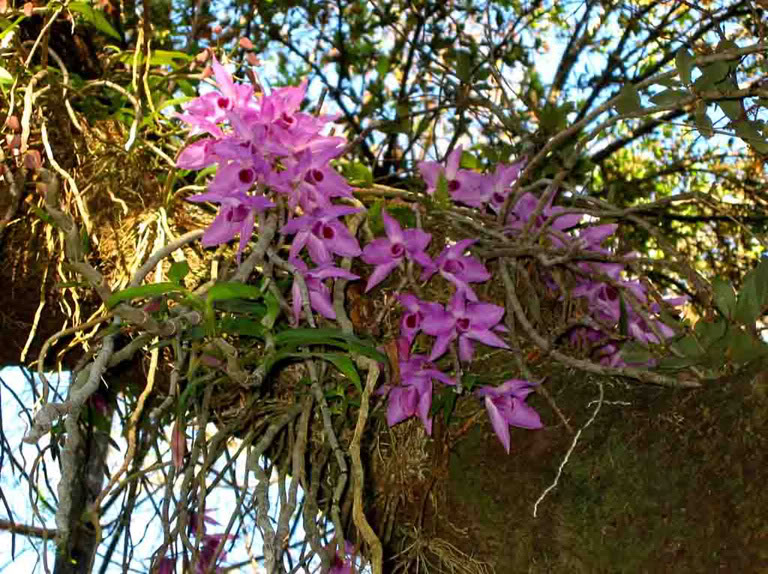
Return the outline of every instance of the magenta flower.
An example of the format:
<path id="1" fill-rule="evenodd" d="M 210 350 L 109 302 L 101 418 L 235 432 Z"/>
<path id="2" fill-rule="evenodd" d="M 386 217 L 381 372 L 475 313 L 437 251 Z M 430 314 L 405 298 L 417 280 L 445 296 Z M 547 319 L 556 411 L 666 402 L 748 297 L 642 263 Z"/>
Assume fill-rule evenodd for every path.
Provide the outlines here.
<path id="1" fill-rule="evenodd" d="M 290 259 L 297 259 L 300 251 L 306 246 L 313 261 L 320 265 L 330 262 L 333 252 L 343 257 L 353 257 L 362 254 L 357 240 L 338 218 L 359 212 L 359 208 L 340 206 L 332 206 L 325 208 L 316 208 L 310 214 L 297 217 L 290 220 L 282 227 L 281 232 L 287 235 L 296 234 L 290 249 Z"/>
<path id="2" fill-rule="evenodd" d="M 176 162 L 176 166 L 183 169 L 198 170 L 215 164 L 218 160 L 213 150 L 213 146 L 216 140 L 209 138 L 202 138 L 188 145 L 180 152 Z"/>
<path id="3" fill-rule="evenodd" d="M 380 390 L 384 393 L 388 393 L 387 423 L 391 427 L 415 415 L 419 416 L 425 428 L 427 434 L 431 435 L 432 425 L 432 419 L 429 415 L 432 397 L 433 381 L 437 380 L 448 385 L 456 385 L 455 380 L 438 369 L 423 355 L 408 355 L 408 344 L 401 339 L 398 346 L 401 353 L 399 365 L 401 384 L 396 386 L 386 386 Z"/>
<path id="4" fill-rule="evenodd" d="M 536 384 L 528 381 L 512 379 L 507 381 L 498 387 L 485 386 L 475 391 L 475 395 L 484 399 L 490 421 L 495 432 L 508 454 L 510 450 L 510 442 L 509 425 L 529 429 L 539 429 L 543 426 L 537 412 L 525 403 L 526 397 L 533 391 L 532 387 Z"/>
<path id="5" fill-rule="evenodd" d="M 175 567 L 176 562 L 176 558 L 167 556 L 161 559 L 158 566 L 157 574 L 173 574 Z"/>
<path id="6" fill-rule="evenodd" d="M 403 230 L 397 221 L 383 210 L 382 217 L 385 230 L 387 237 L 375 239 L 365 247 L 362 253 L 363 261 L 376 267 L 369 278 L 366 288 L 366 292 L 370 290 L 384 279 L 406 258 L 418 262 L 425 270 L 434 266 L 425 250 L 431 240 L 431 235 L 419 229 L 411 229 Z"/>
<path id="7" fill-rule="evenodd" d="M 207 247 L 217 245 L 228 242 L 239 233 L 240 239 L 237 254 L 239 259 L 253 232 L 256 211 L 261 212 L 276 205 L 264 197 L 259 195 L 255 196 L 249 195 L 241 191 L 230 194 L 212 191 L 187 198 L 190 202 L 208 202 L 220 204 L 220 211 L 210 226 L 205 232 L 202 239 L 202 244 Z"/>
<path id="8" fill-rule="evenodd" d="M 490 279 L 491 275 L 480 261 L 473 257 L 463 253 L 476 241 L 469 239 L 459 241 L 452 246 L 445 248 L 441 254 L 435 259 L 433 267 L 424 269 L 421 276 L 422 281 L 429 279 L 436 270 L 446 279 L 455 285 L 458 291 L 466 293 L 467 297 L 470 301 L 478 301 L 477 297 L 468 283 L 483 282 Z"/>
<path id="9" fill-rule="evenodd" d="M 446 159 L 445 168 L 439 162 L 427 161 L 419 163 L 418 167 L 424 180 L 427 184 L 427 193 L 431 195 L 435 193 L 441 175 L 445 177 L 448 190 L 454 200 L 461 201 L 470 205 L 481 206 L 482 204 L 479 198 L 481 179 L 481 175 L 471 171 L 459 169 L 462 150 L 462 146 L 458 146 Z"/>
<path id="10" fill-rule="evenodd" d="M 525 228 L 536 209 L 539 199 L 531 193 L 525 193 L 517 202 L 509 214 L 505 230 L 511 231 L 521 231 Z M 550 229 L 561 232 L 575 226 L 581 221 L 583 214 L 574 213 L 576 214 L 567 214 L 557 217 L 551 222 Z M 534 231 L 542 226 L 549 217 L 555 215 L 564 211 L 563 207 L 551 206 L 551 201 L 542 211 L 530 228 Z"/>
<path id="11" fill-rule="evenodd" d="M 327 574 L 356 574 L 357 571 L 354 565 L 355 555 L 355 550 L 353 545 L 349 541 L 345 541 L 345 546 L 343 555 L 339 554 L 338 550 L 334 551 L 334 556 L 331 562 L 331 567 Z"/>
<path id="12" fill-rule="evenodd" d="M 459 356 L 462 361 L 467 362 L 472 360 L 474 349 L 472 341 L 478 341 L 490 346 L 502 348 L 509 348 L 507 344 L 492 331 L 503 329 L 499 323 L 504 313 L 504 308 L 496 305 L 485 303 L 469 303 L 463 292 L 457 291 L 452 298 L 446 310 L 433 308 L 426 311 L 422 324 L 422 330 L 436 337 L 429 359 L 433 361 L 443 355 L 452 341 L 458 339 Z"/>
<path id="13" fill-rule="evenodd" d="M 442 311 L 443 307 L 438 303 L 423 301 L 410 294 L 401 294 L 397 298 L 406 311 L 402 316 L 400 326 L 400 330 L 401 338 L 406 339 L 408 346 L 412 343 L 417 334 L 421 331 L 425 314 L 432 313 L 434 314 Z"/>
<path id="14" fill-rule="evenodd" d="M 226 536 L 222 534 L 215 534 L 213 535 L 207 535 L 203 536 L 198 561 L 195 568 L 195 574 L 206 574 L 211 571 L 211 567 L 214 566 L 214 556 L 217 548 L 222 539 L 234 539 L 233 535 Z M 217 562 L 225 561 L 227 553 L 222 550 L 218 557 Z M 224 568 L 218 567 L 214 571 L 215 573 L 224 572 Z"/>
<path id="15" fill-rule="evenodd" d="M 321 146 L 305 150 L 295 157 L 284 160 L 285 169 L 279 173 L 273 174 L 269 183 L 278 191 L 289 197 L 289 207 L 294 208 L 299 206 L 308 213 L 314 209 L 331 207 L 331 199 L 335 197 L 351 197 L 351 186 L 327 163 L 338 155 L 345 149 L 338 144 L 344 140 L 340 138 L 328 138 Z"/>
<path id="16" fill-rule="evenodd" d="M 329 287 L 323 281 L 329 278 L 342 278 L 352 280 L 360 279 L 357 275 L 338 267 L 333 266 L 330 262 L 323 264 L 316 268 L 309 270 L 306 264 L 297 258 L 288 260 L 301 272 L 306 284 L 312 309 L 328 319 L 335 319 L 336 315 L 333 306 Z M 303 303 L 299 282 L 294 278 L 292 289 L 292 307 L 295 320 L 298 324 Z"/>
<path id="17" fill-rule="evenodd" d="M 487 177 L 485 184 L 486 189 L 483 195 L 486 195 L 489 206 L 494 212 L 498 213 L 501 209 L 510 191 L 510 186 L 518 177 L 526 160 L 521 160 L 513 164 L 498 164 L 493 174 Z"/>
<path id="18" fill-rule="evenodd" d="M 219 91 L 205 94 L 188 103 L 184 108 L 184 113 L 175 116 L 192 126 L 191 134 L 208 133 L 216 137 L 222 137 L 223 133 L 217 125 L 229 118 L 229 112 L 236 110 L 241 110 L 255 104 L 253 97 L 253 89 L 250 85 L 235 84 L 231 76 L 214 56 L 212 66 Z"/>
<path id="19" fill-rule="evenodd" d="M 608 250 L 602 247 L 603 242 L 612 235 L 614 235 L 618 227 L 618 224 L 605 224 L 601 225 L 588 227 L 580 230 L 578 236 L 579 243 L 582 249 L 593 251 L 600 253 L 608 253 Z"/>

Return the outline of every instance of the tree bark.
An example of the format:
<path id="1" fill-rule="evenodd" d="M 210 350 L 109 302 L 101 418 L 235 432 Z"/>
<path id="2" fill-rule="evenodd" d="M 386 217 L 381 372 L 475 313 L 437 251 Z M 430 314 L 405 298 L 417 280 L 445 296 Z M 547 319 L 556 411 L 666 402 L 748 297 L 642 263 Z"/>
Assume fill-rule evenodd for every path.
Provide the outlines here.
<path id="1" fill-rule="evenodd" d="M 69 537 L 57 550 L 54 570 L 54 574 L 87 574 L 92 571 L 96 552 L 100 541 L 88 510 L 90 505 L 98 495 L 103 487 L 107 456 L 109 447 L 109 432 L 115 407 L 113 397 L 108 397 L 106 389 L 102 388 L 92 397 L 90 404 L 103 404 L 107 406 L 100 412 L 92 406 L 84 411 L 81 422 L 84 439 L 74 454 L 74 465 L 78 469 L 75 480 L 70 486 L 72 494 L 72 506 L 69 518 Z M 103 416 L 107 421 L 106 432 L 99 431 L 95 420 L 97 416 Z M 103 420 L 98 426 L 104 426 Z"/>

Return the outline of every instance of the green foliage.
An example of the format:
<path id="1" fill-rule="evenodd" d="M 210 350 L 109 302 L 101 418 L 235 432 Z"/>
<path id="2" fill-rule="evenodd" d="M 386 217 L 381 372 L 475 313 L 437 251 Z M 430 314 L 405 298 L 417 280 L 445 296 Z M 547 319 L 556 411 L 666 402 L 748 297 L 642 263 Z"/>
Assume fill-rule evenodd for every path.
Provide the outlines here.
<path id="1" fill-rule="evenodd" d="M 75 1 L 66 5 L 69 10 L 82 16 L 86 22 L 104 34 L 116 40 L 121 40 L 120 35 L 109 22 L 105 16 L 103 11 L 95 9 L 90 3 L 81 1 Z"/>
<path id="2" fill-rule="evenodd" d="M 111 308 L 123 302 L 150 297 L 155 297 L 172 293 L 179 293 L 190 294 L 187 290 L 173 282 L 166 282 L 162 283 L 156 283 L 127 288 L 121 291 L 112 294 L 106 302 L 106 307 Z"/>
<path id="3" fill-rule="evenodd" d="M 642 111 L 643 108 L 641 102 L 639 93 L 636 87 L 632 84 L 627 84 L 620 90 L 615 103 L 615 107 L 618 112 L 623 115 L 631 114 Z"/>

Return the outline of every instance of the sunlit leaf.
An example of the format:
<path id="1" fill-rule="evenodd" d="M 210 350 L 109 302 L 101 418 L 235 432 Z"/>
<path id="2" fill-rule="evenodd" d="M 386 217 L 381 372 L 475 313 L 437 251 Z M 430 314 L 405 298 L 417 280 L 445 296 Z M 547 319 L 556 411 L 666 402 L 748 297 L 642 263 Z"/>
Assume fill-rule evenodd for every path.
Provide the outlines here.
<path id="1" fill-rule="evenodd" d="M 117 40 L 121 40 L 122 38 L 106 18 L 104 12 L 96 9 L 90 3 L 79 1 L 74 2 L 70 2 L 67 6 L 70 11 L 81 14 L 86 21 L 99 31 Z"/>
<path id="2" fill-rule="evenodd" d="M 681 47 L 676 53 L 675 58 L 675 62 L 678 73 L 683 83 L 687 84 L 691 84 L 691 74 L 693 67 L 694 58 L 690 52 L 685 47 Z"/>
<path id="3" fill-rule="evenodd" d="M 633 84 L 627 84 L 619 91 L 618 98 L 615 103 L 615 106 L 618 112 L 623 115 L 630 114 L 641 111 L 643 109 L 638 91 Z"/>

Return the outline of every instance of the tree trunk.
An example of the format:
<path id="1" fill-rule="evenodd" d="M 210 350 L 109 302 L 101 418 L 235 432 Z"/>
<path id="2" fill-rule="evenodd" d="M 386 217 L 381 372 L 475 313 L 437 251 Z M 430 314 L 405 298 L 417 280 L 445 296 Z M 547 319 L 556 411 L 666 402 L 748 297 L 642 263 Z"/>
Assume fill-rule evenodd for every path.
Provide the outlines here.
<path id="1" fill-rule="evenodd" d="M 54 574 L 87 574 L 92 572 L 96 551 L 100 542 L 88 511 L 90 505 L 98 495 L 103 487 L 109 443 L 109 432 L 115 407 L 113 398 L 108 397 L 106 389 L 102 388 L 93 395 L 89 405 L 105 405 L 101 407 L 90 406 L 84 410 L 81 422 L 84 441 L 74 454 L 74 465 L 78 469 L 75 479 L 71 485 L 72 505 L 69 517 L 69 529 L 70 535 L 65 543 L 57 549 Z"/>

